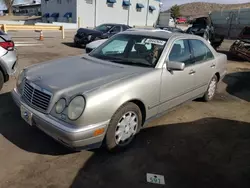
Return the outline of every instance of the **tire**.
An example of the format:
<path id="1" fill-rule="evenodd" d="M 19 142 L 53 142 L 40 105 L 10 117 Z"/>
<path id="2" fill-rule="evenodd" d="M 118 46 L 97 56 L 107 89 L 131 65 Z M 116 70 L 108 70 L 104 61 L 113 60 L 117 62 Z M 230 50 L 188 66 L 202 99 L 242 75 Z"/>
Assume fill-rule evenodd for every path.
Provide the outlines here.
<path id="1" fill-rule="evenodd" d="M 116 112 L 112 117 L 109 124 L 105 139 L 106 148 L 110 151 L 115 151 L 126 148 L 132 141 L 137 133 L 140 131 L 142 124 L 142 115 L 139 107 L 135 104 L 131 102 L 129 102 L 119 108 Z M 127 117 L 127 121 L 125 117 Z"/>
<path id="2" fill-rule="evenodd" d="M 203 99 L 203 101 L 207 102 L 212 100 L 214 97 L 216 93 L 218 81 L 218 79 L 216 75 L 215 74 L 209 83 L 207 90 L 204 95 L 202 99 Z"/>
<path id="3" fill-rule="evenodd" d="M 4 76 L 1 70 L 0 71 L 0 92 L 2 88 L 4 83 Z"/>

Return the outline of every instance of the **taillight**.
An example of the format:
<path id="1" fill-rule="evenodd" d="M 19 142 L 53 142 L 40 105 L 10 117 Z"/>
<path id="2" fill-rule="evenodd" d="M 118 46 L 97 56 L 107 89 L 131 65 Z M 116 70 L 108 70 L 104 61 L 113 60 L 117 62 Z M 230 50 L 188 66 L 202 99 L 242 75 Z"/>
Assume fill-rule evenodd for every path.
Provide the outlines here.
<path id="1" fill-rule="evenodd" d="M 5 49 L 10 51 L 14 49 L 14 42 L 10 41 L 6 42 L 0 42 L 0 46 Z"/>

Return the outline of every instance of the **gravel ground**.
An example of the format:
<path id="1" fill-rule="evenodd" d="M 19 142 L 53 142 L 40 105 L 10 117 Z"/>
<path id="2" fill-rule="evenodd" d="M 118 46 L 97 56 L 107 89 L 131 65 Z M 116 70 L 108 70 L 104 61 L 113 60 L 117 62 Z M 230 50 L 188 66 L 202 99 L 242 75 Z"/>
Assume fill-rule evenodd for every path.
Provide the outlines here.
<path id="1" fill-rule="evenodd" d="M 53 188 L 60 187 L 162 187 L 159 185 L 146 183 L 146 173 L 152 173 L 164 175 L 166 184 L 164 187 L 174 188 L 179 187 L 185 188 L 230 187 L 250 188 L 250 182 L 250 104 L 250 63 L 229 56 L 228 67 L 228 74 L 219 86 L 217 95 L 213 101 L 206 103 L 195 101 L 182 106 L 162 117 L 152 122 L 138 135 L 130 148 L 121 153 L 111 154 L 102 149 L 90 151 L 73 152 L 67 149 L 37 129 L 29 126 L 20 118 L 20 111 L 14 104 L 9 93 L 15 84 L 15 77 L 6 83 L 0 95 L 0 188 L 25 188 L 30 187 L 34 188 L 47 187 Z M 52 32 L 47 32 L 41 46 L 18 47 L 19 68 L 45 61 L 83 53 L 83 49 L 74 48 L 71 43 L 74 32 L 67 32 L 65 41 L 60 39 L 60 33 Z M 15 42 L 24 41 L 37 42 L 37 33 L 27 32 L 12 32 L 11 34 Z M 225 41 L 219 51 L 226 53 L 232 41 Z"/>

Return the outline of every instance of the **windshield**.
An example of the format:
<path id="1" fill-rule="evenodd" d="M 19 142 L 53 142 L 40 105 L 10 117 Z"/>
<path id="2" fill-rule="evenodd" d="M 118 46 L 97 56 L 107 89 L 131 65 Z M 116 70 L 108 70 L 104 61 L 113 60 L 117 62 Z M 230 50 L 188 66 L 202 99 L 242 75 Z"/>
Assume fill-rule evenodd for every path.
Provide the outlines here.
<path id="1" fill-rule="evenodd" d="M 159 59 L 167 41 L 167 39 L 162 39 L 146 36 L 136 35 L 120 34 L 115 36 L 92 52 L 91 51 L 90 56 L 101 59 L 110 61 L 112 62 L 134 66 L 155 67 Z"/>
<path id="2" fill-rule="evenodd" d="M 96 30 L 103 32 L 108 32 L 113 26 L 114 25 L 110 25 L 102 24 L 104 25 L 100 25 L 94 28 Z"/>

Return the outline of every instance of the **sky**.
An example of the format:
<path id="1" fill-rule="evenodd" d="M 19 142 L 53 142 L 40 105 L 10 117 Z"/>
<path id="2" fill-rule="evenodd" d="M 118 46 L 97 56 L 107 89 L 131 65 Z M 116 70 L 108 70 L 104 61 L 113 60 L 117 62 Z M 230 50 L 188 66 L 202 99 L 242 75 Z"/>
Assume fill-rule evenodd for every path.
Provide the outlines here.
<path id="1" fill-rule="evenodd" d="M 172 6 L 176 4 L 183 4 L 193 2 L 204 2 L 215 3 L 228 4 L 232 4 L 245 3 L 250 2 L 250 0 L 176 0 L 172 1 L 168 0 L 161 0 L 163 4 L 163 8 L 161 9 L 165 10 L 168 9 Z"/>

